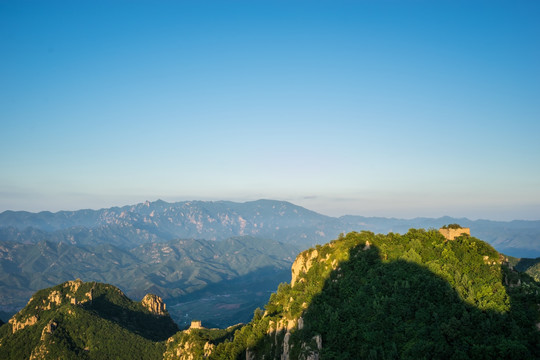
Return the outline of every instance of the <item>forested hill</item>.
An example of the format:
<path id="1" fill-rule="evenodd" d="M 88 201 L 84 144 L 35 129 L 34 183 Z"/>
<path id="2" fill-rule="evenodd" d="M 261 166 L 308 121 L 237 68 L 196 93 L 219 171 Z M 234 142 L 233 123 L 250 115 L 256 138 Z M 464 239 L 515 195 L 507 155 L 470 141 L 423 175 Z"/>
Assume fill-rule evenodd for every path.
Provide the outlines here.
<path id="1" fill-rule="evenodd" d="M 540 221 L 527 221 L 523 220 L 505 221 L 477 220 L 470 220 L 466 218 L 455 218 L 446 216 L 439 218 L 425 218 L 403 219 L 372 217 L 351 216 L 345 216 L 340 218 L 340 220 L 347 231 L 353 231 L 366 230 L 378 233 L 387 233 L 391 232 L 403 234 L 412 228 L 437 229 L 446 224 L 457 223 L 464 227 L 471 228 L 471 234 L 489 243 L 502 253 L 513 256 L 523 258 L 533 258 L 540 257 Z"/>
<path id="2" fill-rule="evenodd" d="M 471 228 L 472 234 L 490 243 L 499 251 L 512 256 L 529 258 L 540 257 L 540 221 L 500 221 L 457 219 L 451 217 L 403 219 L 356 216 L 345 216 L 338 218 L 323 215 L 284 201 L 263 200 L 241 203 L 226 201 L 209 202 L 197 201 L 170 203 L 158 201 L 107 209 L 32 213 L 20 211 L 6 211 L 0 214 L 0 240 L 13 242 L 36 243 L 40 241 L 63 242 L 81 245 L 92 245 L 98 243 L 105 243 L 124 248 L 129 248 L 146 243 L 165 242 L 176 239 L 193 238 L 211 240 L 220 240 L 235 236 L 249 235 L 296 245 L 303 248 L 330 241 L 343 232 L 367 230 L 377 233 L 397 232 L 403 234 L 411 228 L 438 228 L 444 224 L 455 223 Z"/>
<path id="3" fill-rule="evenodd" d="M 68 282 L 37 292 L 30 300 L 27 306 L 11 318 L 9 322 L 0 327 L 0 359 L 136 359 L 160 359 L 165 349 L 164 341 L 179 330 L 170 318 L 161 299 L 154 295 L 147 295 L 139 302 L 130 301 L 118 288 L 105 284 L 77 280 Z"/>
<path id="4" fill-rule="evenodd" d="M 449 242 L 437 231 L 412 230 L 405 234 L 376 235 L 370 232 L 352 233 L 328 244 L 307 250 L 298 256 L 293 266 L 291 284 L 282 284 L 265 307 L 265 311 L 256 311 L 252 321 L 236 333 L 233 341 L 218 344 L 210 357 L 214 359 L 239 359 L 244 357 L 252 359 L 317 359 L 540 359 L 540 285 L 529 276 L 512 270 L 506 259 L 488 244 L 476 238 L 465 236 Z M 189 341 L 199 344 L 203 339 L 191 334 Z"/>

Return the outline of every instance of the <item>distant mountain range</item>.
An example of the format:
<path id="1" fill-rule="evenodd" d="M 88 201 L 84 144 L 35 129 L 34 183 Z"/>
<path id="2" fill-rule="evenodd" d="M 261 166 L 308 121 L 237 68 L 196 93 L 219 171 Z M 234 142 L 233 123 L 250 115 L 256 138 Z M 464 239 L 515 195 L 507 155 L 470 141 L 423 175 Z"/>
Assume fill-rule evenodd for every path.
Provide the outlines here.
<path id="1" fill-rule="evenodd" d="M 516 221 L 506 222 L 445 217 L 434 219 L 427 218 L 403 219 L 355 216 L 329 217 L 287 202 L 268 200 L 239 203 L 225 201 L 211 202 L 196 201 L 172 203 L 157 201 L 107 209 L 33 213 L 18 211 L 6 211 L 0 214 L 0 315 L 6 320 L 7 316 L 22 308 L 31 294 L 38 290 L 75 278 L 114 284 L 136 300 L 149 291 L 167 299 L 171 316 L 182 326 L 193 318 L 213 320 L 216 326 L 225 326 L 238 320 L 248 321 L 253 308 L 266 303 L 268 294 L 280 283 L 290 280 L 289 268 L 298 252 L 311 246 L 328 242 L 343 233 L 366 230 L 378 233 L 405 233 L 411 228 L 437 228 L 446 224 L 456 223 L 471 228 L 471 234 L 490 243 L 500 252 L 517 257 L 540 257 L 540 221 Z M 200 298 L 206 298 L 205 306 L 201 306 Z"/>
<path id="2" fill-rule="evenodd" d="M 209 202 L 197 201 L 170 203 L 159 201 L 106 209 L 32 213 L 20 211 L 6 211 L 0 214 L 0 240 L 28 243 L 36 243 L 43 240 L 83 245 L 92 245 L 104 243 L 123 248 L 130 248 L 147 243 L 165 242 L 176 239 L 188 239 L 223 240 L 231 237 L 247 235 L 274 240 L 304 248 L 317 244 L 321 244 L 335 238 L 341 233 L 352 231 L 368 230 L 377 233 L 397 232 L 404 233 L 411 228 L 438 228 L 445 224 L 456 223 L 471 228 L 472 235 L 487 241 L 499 251 L 515 257 L 540 257 L 540 221 L 509 221 L 473 220 L 449 217 L 404 219 L 356 216 L 329 217 L 287 202 L 270 200 L 263 200 L 241 203 L 226 201 Z"/>
<path id="3" fill-rule="evenodd" d="M 32 242 L 46 240 L 76 244 L 88 244 L 105 243 L 128 248 L 145 243 L 192 238 L 211 240 L 222 240 L 230 237 L 248 235 L 304 246 L 325 241 L 333 237 L 324 233 L 324 229 L 329 229 L 333 233 L 339 230 L 339 220 L 325 216 L 295 205 L 285 202 L 265 200 L 243 203 L 237 203 L 225 201 L 211 202 L 198 201 L 170 203 L 159 200 L 154 202 L 147 202 L 136 205 L 97 210 L 62 211 L 56 213 L 44 212 L 36 213 L 7 211 L 0 214 L 1 238 L 5 240 Z"/>

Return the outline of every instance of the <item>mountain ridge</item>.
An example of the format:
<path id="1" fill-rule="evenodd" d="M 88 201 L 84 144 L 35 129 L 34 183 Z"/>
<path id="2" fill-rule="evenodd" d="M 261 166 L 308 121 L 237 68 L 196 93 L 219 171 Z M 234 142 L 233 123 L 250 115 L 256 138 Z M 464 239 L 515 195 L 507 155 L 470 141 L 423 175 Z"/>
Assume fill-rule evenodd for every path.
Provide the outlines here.
<path id="1" fill-rule="evenodd" d="M 271 200 L 258 200 L 253 202 L 239 203 L 227 201 L 210 202 L 192 201 L 169 203 L 162 201 L 141 203 L 134 205 L 97 210 L 87 210 L 51 213 L 7 212 L 0 213 L 0 228 L 8 229 L 12 228 L 31 233 L 33 228 L 37 229 L 36 233 L 44 231 L 59 241 L 86 242 L 104 241 L 126 247 L 134 245 L 126 242 L 124 234 L 128 233 L 131 240 L 138 243 L 167 241 L 179 238 L 200 238 L 210 240 L 220 240 L 234 236 L 249 235 L 302 245 L 323 241 L 328 237 L 318 231 L 318 227 L 338 221 L 326 216 L 287 202 Z M 7 236 L 13 236 L 16 231 L 3 230 L 5 241 Z M 84 232 L 93 234 L 85 236 Z M 39 233 L 42 239 L 45 234 Z"/>
<path id="2" fill-rule="evenodd" d="M 248 235 L 271 239 L 306 247 L 330 241 L 343 232 L 365 230 L 381 233 L 395 232 L 404 233 L 410 228 L 436 228 L 449 223 L 458 223 L 472 229 L 473 233 L 492 244 L 500 251 L 516 257 L 540 258 L 540 220 L 514 220 L 510 221 L 474 220 L 446 216 L 437 218 L 418 217 L 407 219 L 346 215 L 338 217 L 327 216 L 285 201 L 262 199 L 243 203 L 228 201 L 187 201 L 170 203 L 160 200 L 97 210 L 86 210 L 32 213 L 28 212 L 3 211 L 0 215 L 0 240 L 36 242 L 45 239 L 83 244 L 105 242 L 127 248 L 137 244 L 167 241 L 180 238 L 199 238 L 209 240 L 222 240 L 233 236 Z"/>

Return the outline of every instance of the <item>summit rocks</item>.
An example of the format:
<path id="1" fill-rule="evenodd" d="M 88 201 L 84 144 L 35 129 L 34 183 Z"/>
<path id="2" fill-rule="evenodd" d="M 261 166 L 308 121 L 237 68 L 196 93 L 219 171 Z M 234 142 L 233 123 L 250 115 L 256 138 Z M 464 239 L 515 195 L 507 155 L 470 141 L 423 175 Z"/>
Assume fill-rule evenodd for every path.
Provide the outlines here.
<path id="1" fill-rule="evenodd" d="M 153 314 L 162 316 L 167 314 L 166 310 L 166 306 L 161 297 L 158 296 L 153 294 L 146 294 L 140 303 L 149 311 Z"/>

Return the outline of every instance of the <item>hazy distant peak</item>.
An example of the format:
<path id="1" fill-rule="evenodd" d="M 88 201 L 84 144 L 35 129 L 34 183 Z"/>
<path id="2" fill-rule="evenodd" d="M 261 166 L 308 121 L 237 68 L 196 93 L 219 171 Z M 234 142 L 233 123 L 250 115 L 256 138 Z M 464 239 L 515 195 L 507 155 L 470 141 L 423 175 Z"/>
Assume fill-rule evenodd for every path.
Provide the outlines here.
<path id="1" fill-rule="evenodd" d="M 323 243 L 337 237 L 341 232 L 368 230 L 377 233 L 397 232 L 404 233 L 411 228 L 430 228 L 437 229 L 444 224 L 457 223 L 470 228 L 472 233 L 493 244 L 500 251 L 516 257 L 540 257 L 540 221 L 515 221 L 509 222 L 482 220 L 458 219 L 452 217 L 404 219 L 345 215 L 338 218 L 327 216 L 286 201 L 263 199 L 245 202 L 195 200 L 170 203 L 159 199 L 136 204 L 97 210 L 87 210 L 36 213 L 7 211 L 0 213 L 0 240 L 35 242 L 45 238 L 74 243 L 110 243 L 117 246 L 130 247 L 144 243 L 166 241 L 181 238 L 195 238 L 211 240 L 222 240 L 230 237 L 250 235 L 305 246 Z M 22 232 L 33 227 L 33 234 L 29 236 L 30 231 Z M 10 227 L 18 230 L 5 230 Z M 36 234 L 38 230 L 45 234 Z"/>

